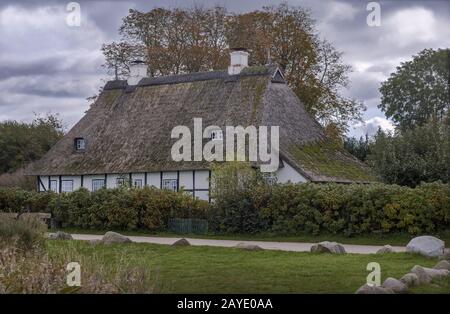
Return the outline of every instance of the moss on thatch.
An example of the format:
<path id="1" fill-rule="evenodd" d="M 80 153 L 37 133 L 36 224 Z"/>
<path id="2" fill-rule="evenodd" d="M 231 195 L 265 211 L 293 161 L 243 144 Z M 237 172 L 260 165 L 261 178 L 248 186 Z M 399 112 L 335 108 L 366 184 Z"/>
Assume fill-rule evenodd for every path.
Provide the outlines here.
<path id="1" fill-rule="evenodd" d="M 371 173 L 369 168 L 357 160 L 346 151 L 330 141 L 319 141 L 321 142 L 312 143 L 305 145 L 294 145 L 290 147 L 290 153 L 301 166 L 306 171 L 315 173 L 317 175 L 328 177 L 333 181 L 345 180 L 367 182 L 376 181 L 376 177 Z"/>

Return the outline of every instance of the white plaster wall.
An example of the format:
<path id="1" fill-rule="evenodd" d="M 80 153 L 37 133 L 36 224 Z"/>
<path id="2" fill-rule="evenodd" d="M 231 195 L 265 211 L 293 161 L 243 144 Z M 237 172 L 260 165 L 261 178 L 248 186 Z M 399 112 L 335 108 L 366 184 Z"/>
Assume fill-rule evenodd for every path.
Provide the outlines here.
<path id="1" fill-rule="evenodd" d="M 149 186 L 153 186 L 157 188 L 160 188 L 160 172 L 150 172 L 152 173 L 147 173 L 147 185 Z"/>
<path id="2" fill-rule="evenodd" d="M 142 184 L 142 187 L 146 186 L 145 185 L 145 173 L 133 173 L 132 176 L 132 183 L 134 187 L 134 180 L 141 180 Z"/>
<path id="3" fill-rule="evenodd" d="M 177 179 L 177 173 L 176 171 L 174 172 L 163 172 L 163 180 L 166 179 Z"/>
<path id="4" fill-rule="evenodd" d="M 180 180 L 179 184 L 180 188 L 189 189 L 193 189 L 193 171 L 180 171 Z"/>
<path id="5" fill-rule="evenodd" d="M 195 191 L 195 197 L 199 198 L 199 199 L 208 201 L 209 199 L 209 192 L 207 191 Z"/>
<path id="6" fill-rule="evenodd" d="M 296 183 L 304 183 L 309 181 L 299 173 L 285 161 L 283 161 L 284 166 L 283 168 L 279 168 L 276 172 L 277 182 L 280 183 L 285 183 L 289 182 Z"/>
<path id="7" fill-rule="evenodd" d="M 209 189 L 209 171 L 207 170 L 197 170 L 195 174 L 195 189 Z"/>

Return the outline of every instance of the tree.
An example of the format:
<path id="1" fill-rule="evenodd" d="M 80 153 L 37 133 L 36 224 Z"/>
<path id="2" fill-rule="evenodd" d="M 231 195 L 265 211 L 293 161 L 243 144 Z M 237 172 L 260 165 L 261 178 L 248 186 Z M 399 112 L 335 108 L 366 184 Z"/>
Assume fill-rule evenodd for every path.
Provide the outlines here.
<path id="1" fill-rule="evenodd" d="M 368 162 L 386 183 L 413 186 L 419 185 L 421 181 L 430 182 L 440 180 L 446 183 L 450 182 L 450 132 L 448 122 L 443 123 L 432 121 L 423 125 L 403 131 L 398 130 L 392 134 L 379 130 L 375 137 L 370 149 L 370 154 L 368 157 Z"/>
<path id="2" fill-rule="evenodd" d="M 361 136 L 358 141 L 358 139 L 354 137 L 348 138 L 347 136 L 344 140 L 344 148 L 349 152 L 360 160 L 364 162 L 367 158 L 371 151 L 371 149 L 372 141 L 370 141 L 368 136 L 366 133 L 365 137 Z"/>
<path id="3" fill-rule="evenodd" d="M 223 6 L 207 9 L 198 6 L 191 9 L 169 9 L 157 8 L 146 13 L 132 9 L 124 19 L 119 31 L 125 44 L 115 43 L 104 46 L 107 68 L 115 70 L 119 67 L 119 76 L 127 73 L 126 66 L 121 57 L 127 54 L 113 53 L 118 47 L 138 51 L 145 50 L 146 60 L 149 66 L 149 74 L 155 76 L 225 69 L 228 63 L 228 48 L 245 47 L 251 52 L 249 63 L 256 66 L 274 62 L 282 68 L 289 85 L 303 102 L 308 112 L 324 125 L 333 124 L 342 134 L 350 121 L 361 118 L 361 113 L 365 108 L 362 103 L 342 96 L 340 90 L 348 86 L 348 74 L 351 68 L 342 62 L 342 53 L 338 51 L 328 41 L 320 40 L 314 28 L 314 21 L 307 10 L 282 4 L 243 14 L 228 14 Z"/>
<path id="4" fill-rule="evenodd" d="M 63 127 L 59 118 L 54 115 L 48 115 L 45 117 L 36 117 L 32 123 L 25 123 L 14 121 L 6 121 L 0 123 L 0 174 L 8 172 L 13 172 L 25 166 L 31 162 L 40 159 L 63 135 Z"/>
<path id="5" fill-rule="evenodd" d="M 413 60 L 401 63 L 394 73 L 391 74 L 388 80 L 382 83 L 380 90 L 382 96 L 379 108 L 384 111 L 387 117 L 392 119 L 400 129 L 404 130 L 419 125 L 423 125 L 432 118 L 442 122 L 448 114 L 450 105 L 450 49 L 426 49 L 413 56 Z"/>

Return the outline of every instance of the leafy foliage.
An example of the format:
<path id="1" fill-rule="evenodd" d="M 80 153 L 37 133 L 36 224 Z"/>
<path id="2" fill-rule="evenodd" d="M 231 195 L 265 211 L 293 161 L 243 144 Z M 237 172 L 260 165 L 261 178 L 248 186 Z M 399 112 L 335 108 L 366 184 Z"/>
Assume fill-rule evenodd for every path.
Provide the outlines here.
<path id="1" fill-rule="evenodd" d="M 24 166 L 33 161 L 40 159 L 63 135 L 63 128 L 61 122 L 57 116 L 53 115 L 49 115 L 45 117 L 37 117 L 31 124 L 13 121 L 0 122 L 0 174 L 8 172 L 12 172 Z"/>
<path id="2" fill-rule="evenodd" d="M 412 61 L 403 62 L 389 78 L 386 82 L 382 83 L 380 90 L 382 96 L 379 108 L 403 130 L 418 125 L 422 125 L 433 118 L 439 121 L 444 121 L 449 112 L 450 104 L 450 87 L 449 83 L 450 71 L 450 49 L 425 49 L 415 56 Z"/>
<path id="3" fill-rule="evenodd" d="M 359 140 L 354 137 L 348 138 L 347 136 L 344 140 L 344 148 L 354 156 L 358 158 L 358 159 L 362 161 L 366 161 L 367 158 L 371 151 L 371 143 L 372 143 L 369 139 L 367 133 L 365 137 L 360 136 Z"/>
<path id="4" fill-rule="evenodd" d="M 379 131 L 375 137 L 373 142 L 370 146 L 370 154 L 367 161 L 386 183 L 393 183 L 402 185 L 415 186 L 422 182 L 430 182 L 440 180 L 447 183 L 450 182 L 450 135 L 449 126 L 445 123 L 430 122 L 422 126 L 419 126 L 402 132 L 398 131 L 393 134 L 389 134 Z"/>

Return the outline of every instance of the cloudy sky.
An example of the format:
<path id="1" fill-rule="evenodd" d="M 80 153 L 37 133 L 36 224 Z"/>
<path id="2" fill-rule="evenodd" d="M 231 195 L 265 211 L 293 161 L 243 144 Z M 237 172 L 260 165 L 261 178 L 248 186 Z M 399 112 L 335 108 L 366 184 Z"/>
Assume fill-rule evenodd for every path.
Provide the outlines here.
<path id="1" fill-rule="evenodd" d="M 67 25 L 67 6 L 70 1 L 43 0 L 0 0 L 0 121 L 11 119 L 31 122 L 35 114 L 59 113 L 68 128 L 78 121 L 88 108 L 87 97 L 94 95 L 108 78 L 101 66 L 104 60 L 99 48 L 104 43 L 119 39 L 117 30 L 129 9 L 150 10 L 155 7 L 174 7 L 198 5 L 210 6 L 219 5 L 226 6 L 229 11 L 241 12 L 259 9 L 264 5 L 277 4 L 282 1 L 261 0 L 247 1 L 239 0 L 151 1 L 78 0 L 81 10 L 81 27 L 71 27 Z M 320 35 L 333 43 L 344 55 L 345 62 L 352 65 L 351 86 L 344 94 L 362 100 L 368 108 L 364 116 L 365 124 L 360 123 L 351 128 L 350 135 L 358 136 L 367 132 L 372 133 L 380 126 L 386 129 L 393 127 L 377 107 L 380 97 L 378 90 L 380 82 L 384 81 L 400 62 L 405 61 L 424 48 L 441 48 L 450 47 L 450 1 L 417 1 L 397 0 L 379 1 L 381 8 L 381 25 L 377 27 L 368 27 L 366 20 L 368 13 L 366 6 L 371 1 L 351 0 L 290 0 L 288 4 L 309 8 L 316 22 L 316 28 Z"/>

